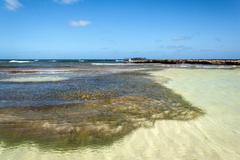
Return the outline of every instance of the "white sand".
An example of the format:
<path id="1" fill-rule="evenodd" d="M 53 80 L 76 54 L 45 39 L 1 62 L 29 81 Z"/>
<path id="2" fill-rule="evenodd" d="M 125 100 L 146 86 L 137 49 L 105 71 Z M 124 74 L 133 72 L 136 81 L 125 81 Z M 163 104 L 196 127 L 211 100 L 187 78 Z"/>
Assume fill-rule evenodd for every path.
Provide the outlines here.
<path id="1" fill-rule="evenodd" d="M 4 149 L 0 147 L 0 159 L 3 160 L 75 160 L 98 160 L 102 159 L 111 160 L 195 160 L 239 160 L 240 158 L 240 97 L 240 70 L 223 70 L 191 69 L 168 69 L 160 72 L 151 72 L 155 80 L 159 82 L 166 78 L 170 80 L 165 85 L 183 96 L 187 100 L 196 105 L 206 110 L 207 114 L 197 120 L 185 122 L 173 121 L 160 121 L 156 123 L 155 127 L 151 128 L 141 128 L 110 146 L 102 148 L 92 148 L 80 149 L 75 151 L 62 153 L 54 152 L 44 152 L 33 146 L 20 146 L 16 148 L 8 149 Z"/>

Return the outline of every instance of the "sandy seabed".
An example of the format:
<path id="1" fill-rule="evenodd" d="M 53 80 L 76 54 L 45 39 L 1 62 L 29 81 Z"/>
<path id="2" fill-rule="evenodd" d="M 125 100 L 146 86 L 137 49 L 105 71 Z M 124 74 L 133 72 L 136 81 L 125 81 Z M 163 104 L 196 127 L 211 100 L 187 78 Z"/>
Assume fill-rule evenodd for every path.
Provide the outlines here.
<path id="1" fill-rule="evenodd" d="M 240 69 L 231 70 L 223 69 L 167 69 L 162 71 L 155 71 L 150 73 L 155 81 L 159 83 L 163 83 L 167 87 L 182 95 L 185 99 L 194 105 L 206 111 L 207 114 L 195 120 L 189 121 L 161 120 L 156 123 L 154 127 L 150 128 L 141 128 L 126 136 L 122 140 L 118 141 L 112 145 L 99 148 L 82 148 L 78 150 L 65 152 L 47 151 L 40 150 L 37 146 L 31 145 L 23 145 L 12 148 L 6 148 L 0 147 L 0 159 L 9 160 L 45 160 L 49 159 L 54 160 L 68 159 L 75 160 L 80 160 L 104 159 L 109 160 L 113 159 L 118 160 L 126 160 L 130 159 L 137 160 L 201 160 L 236 160 L 240 159 L 240 119 L 239 115 L 240 111 L 240 84 Z"/>

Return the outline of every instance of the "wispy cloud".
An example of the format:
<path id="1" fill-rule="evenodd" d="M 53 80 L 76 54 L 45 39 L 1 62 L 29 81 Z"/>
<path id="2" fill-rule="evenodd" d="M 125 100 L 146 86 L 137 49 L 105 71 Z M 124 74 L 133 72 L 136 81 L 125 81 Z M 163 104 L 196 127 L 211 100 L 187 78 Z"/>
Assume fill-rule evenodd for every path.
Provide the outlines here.
<path id="1" fill-rule="evenodd" d="M 22 4 L 18 1 L 20 0 L 4 0 L 5 4 L 5 6 L 8 10 L 13 11 L 14 11 L 20 8 L 21 6 L 22 8 Z"/>
<path id="2" fill-rule="evenodd" d="M 54 2 L 56 2 L 60 4 L 64 4 L 68 5 L 73 4 L 84 0 L 54 0 Z"/>
<path id="3" fill-rule="evenodd" d="M 163 41 L 159 39 L 157 39 L 153 41 L 156 43 L 159 43 Z"/>
<path id="4" fill-rule="evenodd" d="M 89 26 L 91 23 L 91 21 L 83 20 L 73 20 L 71 21 L 70 21 L 69 25 L 72 27 L 81 28 Z"/>
<path id="5" fill-rule="evenodd" d="M 171 45 L 164 47 L 169 50 L 191 50 L 192 48 L 193 47 L 189 47 L 184 45 Z"/>
<path id="6" fill-rule="evenodd" d="M 175 41 L 187 41 L 192 39 L 194 37 L 192 36 L 178 36 L 180 37 L 176 37 L 171 40 Z"/>
<path id="7" fill-rule="evenodd" d="M 103 47 L 99 49 L 103 50 L 109 50 L 109 48 L 107 47 Z"/>
<path id="8" fill-rule="evenodd" d="M 215 40 L 216 41 L 219 43 L 223 40 L 222 39 L 218 37 L 216 37 Z"/>

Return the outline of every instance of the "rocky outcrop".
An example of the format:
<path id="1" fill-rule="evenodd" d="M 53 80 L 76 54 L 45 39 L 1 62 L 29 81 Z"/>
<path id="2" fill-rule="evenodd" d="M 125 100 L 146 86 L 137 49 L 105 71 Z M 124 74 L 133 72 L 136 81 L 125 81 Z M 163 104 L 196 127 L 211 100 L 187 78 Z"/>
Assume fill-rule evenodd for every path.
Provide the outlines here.
<path id="1" fill-rule="evenodd" d="M 130 62 L 128 63 L 153 63 L 170 64 L 199 64 L 216 65 L 240 65 L 240 60 L 193 60 L 189 59 L 185 60 L 178 59 L 180 60 L 160 60 L 155 59 L 151 60 L 133 60 Z"/>

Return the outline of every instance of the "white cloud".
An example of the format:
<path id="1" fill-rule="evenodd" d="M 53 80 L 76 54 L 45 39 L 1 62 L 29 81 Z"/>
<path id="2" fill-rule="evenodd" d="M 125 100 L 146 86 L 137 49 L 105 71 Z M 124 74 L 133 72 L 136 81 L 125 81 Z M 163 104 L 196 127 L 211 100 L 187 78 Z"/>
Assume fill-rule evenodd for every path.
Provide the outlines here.
<path id="1" fill-rule="evenodd" d="M 84 20 L 74 20 L 70 22 L 70 26 L 78 28 L 81 28 L 89 26 L 91 23 L 90 21 Z"/>
<path id="2" fill-rule="evenodd" d="M 9 10 L 14 11 L 23 6 L 22 5 L 19 1 L 20 0 L 4 0 L 6 8 Z"/>
<path id="3" fill-rule="evenodd" d="M 79 1 L 83 1 L 81 0 L 55 0 L 53 1 L 61 4 L 66 4 L 67 5 L 79 2 Z"/>

